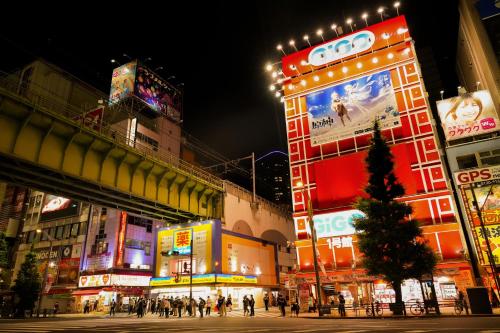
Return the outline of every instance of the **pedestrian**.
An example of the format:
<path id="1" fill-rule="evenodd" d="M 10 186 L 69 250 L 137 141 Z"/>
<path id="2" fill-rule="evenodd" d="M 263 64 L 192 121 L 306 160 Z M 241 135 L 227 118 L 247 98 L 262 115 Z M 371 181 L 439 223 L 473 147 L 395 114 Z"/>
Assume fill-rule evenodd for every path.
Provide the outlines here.
<path id="1" fill-rule="evenodd" d="M 178 299 L 177 306 L 178 313 L 178 317 L 181 318 L 182 311 L 183 311 L 184 306 L 183 302 L 184 303 L 182 299 Z"/>
<path id="2" fill-rule="evenodd" d="M 205 315 L 209 316 L 211 313 L 212 299 L 211 301 L 210 296 L 207 297 L 206 306 L 206 310 Z"/>
<path id="3" fill-rule="evenodd" d="M 135 301 L 132 297 L 129 301 L 128 314 L 130 315 L 134 310 L 134 303 Z"/>
<path id="4" fill-rule="evenodd" d="M 89 300 L 86 300 L 84 304 L 84 314 L 85 314 L 90 312 L 90 304 Z"/>
<path id="5" fill-rule="evenodd" d="M 171 305 L 169 300 L 168 298 L 164 298 L 164 300 L 162 300 L 163 309 L 165 316 L 165 318 L 169 318 L 170 309 Z"/>
<path id="6" fill-rule="evenodd" d="M 339 298 L 339 305 L 338 310 L 341 317 L 345 317 L 346 316 L 345 305 L 345 299 L 343 295 L 341 293 L 338 298 Z"/>
<path id="7" fill-rule="evenodd" d="M 226 304 L 227 310 L 228 308 L 231 313 L 232 309 L 232 300 L 231 295 L 228 295 L 227 302 L 226 300 Z"/>
<path id="8" fill-rule="evenodd" d="M 206 304 L 205 300 L 203 298 L 199 297 L 198 307 L 200 315 L 200 318 L 203 318 L 204 308 Z"/>
<path id="9" fill-rule="evenodd" d="M 253 295 L 250 295 L 249 306 L 250 304 L 250 315 L 251 317 L 255 316 L 255 312 L 254 309 L 255 305 L 255 301 Z"/>
<path id="10" fill-rule="evenodd" d="M 59 303 L 57 302 L 56 301 L 53 308 L 53 312 L 54 316 L 58 313 L 59 307 Z"/>
<path id="11" fill-rule="evenodd" d="M 308 303 L 308 312 L 310 313 L 311 311 L 315 312 L 314 306 L 313 306 L 314 304 L 312 296 L 309 296 Z"/>
<path id="12" fill-rule="evenodd" d="M 151 302 L 150 309 L 152 314 L 155 314 L 157 309 L 156 308 L 157 304 L 156 306 L 156 299 L 152 299 Z"/>
<path id="13" fill-rule="evenodd" d="M 113 316 L 115 316 L 115 312 L 116 304 L 115 300 L 113 299 L 110 305 L 110 317 Z"/>
<path id="14" fill-rule="evenodd" d="M 277 302 L 281 312 L 281 316 L 285 317 L 286 315 L 286 311 L 285 309 L 286 305 L 286 301 L 284 297 L 280 294 L 278 296 Z"/>
<path id="15" fill-rule="evenodd" d="M 198 305 L 195 299 L 191 298 L 190 304 L 191 314 L 194 317 L 196 317 L 197 307 Z"/>
<path id="16" fill-rule="evenodd" d="M 245 317 L 248 313 L 249 315 L 249 308 L 248 310 L 249 304 L 249 300 L 247 296 L 245 295 L 243 299 L 243 303 L 244 315 Z"/>
<path id="17" fill-rule="evenodd" d="M 159 317 L 162 317 L 164 314 L 164 306 L 165 296 L 163 296 L 162 300 L 159 302 L 158 307 Z"/>
<path id="18" fill-rule="evenodd" d="M 223 297 L 222 295 L 221 304 L 220 310 L 221 316 L 225 316 L 227 315 L 226 306 L 226 300 L 224 296 Z"/>
<path id="19" fill-rule="evenodd" d="M 97 311 L 98 309 L 98 303 L 99 303 L 97 298 L 94 302 L 93 307 L 93 311 Z"/>
<path id="20" fill-rule="evenodd" d="M 296 317 L 298 317 L 300 312 L 300 307 L 298 299 L 298 297 L 296 297 L 295 300 L 295 311 Z"/>
<path id="21" fill-rule="evenodd" d="M 269 298 L 268 293 L 265 293 L 265 295 L 263 299 L 265 307 L 265 311 L 269 311 Z"/>

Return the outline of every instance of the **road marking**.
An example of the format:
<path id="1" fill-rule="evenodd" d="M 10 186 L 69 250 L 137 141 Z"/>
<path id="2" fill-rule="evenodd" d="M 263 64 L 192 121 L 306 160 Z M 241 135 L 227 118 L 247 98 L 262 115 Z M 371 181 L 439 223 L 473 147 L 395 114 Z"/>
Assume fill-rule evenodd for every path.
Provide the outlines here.
<path id="1" fill-rule="evenodd" d="M 404 333 L 422 333 L 429 332 L 429 330 L 412 330 L 408 331 L 404 331 Z"/>
<path id="2" fill-rule="evenodd" d="M 254 330 L 248 330 L 244 332 L 266 332 L 271 330 L 269 329 L 256 329 Z"/>

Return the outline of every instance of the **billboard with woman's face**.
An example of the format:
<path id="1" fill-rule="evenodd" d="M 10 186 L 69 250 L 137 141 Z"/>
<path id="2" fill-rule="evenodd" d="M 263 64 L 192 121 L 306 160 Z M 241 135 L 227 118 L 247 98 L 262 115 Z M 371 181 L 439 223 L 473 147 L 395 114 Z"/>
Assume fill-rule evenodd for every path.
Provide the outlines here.
<path id="1" fill-rule="evenodd" d="M 44 200 L 40 220 L 45 221 L 56 219 L 69 217 L 78 215 L 80 206 L 79 203 L 71 199 L 66 198 L 48 194 L 46 194 Z"/>
<path id="2" fill-rule="evenodd" d="M 492 99 L 490 93 L 486 90 L 469 93 L 443 100 L 437 102 L 438 113 L 441 120 L 447 141 L 449 141 L 471 136 L 478 135 L 499 130 L 500 128 L 499 119 Z"/>

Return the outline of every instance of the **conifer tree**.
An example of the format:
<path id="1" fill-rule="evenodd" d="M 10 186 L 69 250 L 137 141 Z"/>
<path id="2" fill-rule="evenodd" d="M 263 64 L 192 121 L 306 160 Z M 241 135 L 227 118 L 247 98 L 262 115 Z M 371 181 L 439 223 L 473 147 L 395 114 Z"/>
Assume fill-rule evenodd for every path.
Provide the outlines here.
<path id="1" fill-rule="evenodd" d="M 395 175 L 393 157 L 389 147 L 382 136 L 378 122 L 374 123 L 374 135 L 366 160 L 367 169 L 369 174 L 368 185 L 364 188 L 369 198 L 360 198 L 357 204 L 357 208 L 364 213 L 365 217 L 357 219 L 354 224 L 356 229 L 359 249 L 363 255 L 362 264 L 369 274 L 382 277 L 391 284 L 395 292 L 396 303 L 401 305 L 402 299 L 401 283 L 409 278 L 420 279 L 423 274 L 431 273 L 436 265 L 436 257 L 431 249 L 423 239 L 422 232 L 417 221 L 409 218 L 413 208 L 406 203 L 395 200 L 405 194 L 404 188 Z M 400 308 L 394 312 L 400 314 L 403 309 Z"/>
<path id="2" fill-rule="evenodd" d="M 35 253 L 32 250 L 26 254 L 25 260 L 21 266 L 14 284 L 13 289 L 19 299 L 18 308 L 22 316 L 25 310 L 32 310 L 40 292 L 41 288 L 41 277 L 37 267 L 37 262 Z"/>

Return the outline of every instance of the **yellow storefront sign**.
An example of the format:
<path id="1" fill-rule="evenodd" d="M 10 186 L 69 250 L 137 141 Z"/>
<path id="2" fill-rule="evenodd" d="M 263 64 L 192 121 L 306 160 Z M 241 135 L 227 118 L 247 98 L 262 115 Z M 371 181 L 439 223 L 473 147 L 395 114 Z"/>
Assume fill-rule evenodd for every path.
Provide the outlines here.
<path id="1" fill-rule="evenodd" d="M 230 274 L 218 274 L 216 278 L 217 283 L 238 283 L 253 284 L 257 284 L 257 277 L 255 276 L 232 275 Z"/>
<path id="2" fill-rule="evenodd" d="M 485 225 L 486 232 L 490 245 L 496 266 L 500 264 L 500 223 L 495 225 Z M 483 231 L 481 227 L 476 227 L 475 230 L 479 243 L 483 258 L 483 265 L 489 264 L 487 244 L 484 235 Z"/>
<path id="3" fill-rule="evenodd" d="M 150 286 L 165 286 L 182 285 L 186 285 L 190 284 L 190 276 L 180 276 L 177 278 L 173 276 L 168 276 L 170 277 L 152 278 L 150 282 Z M 193 275 L 192 280 L 192 284 L 196 284 L 215 283 L 215 274 L 203 274 L 201 275 Z"/>

